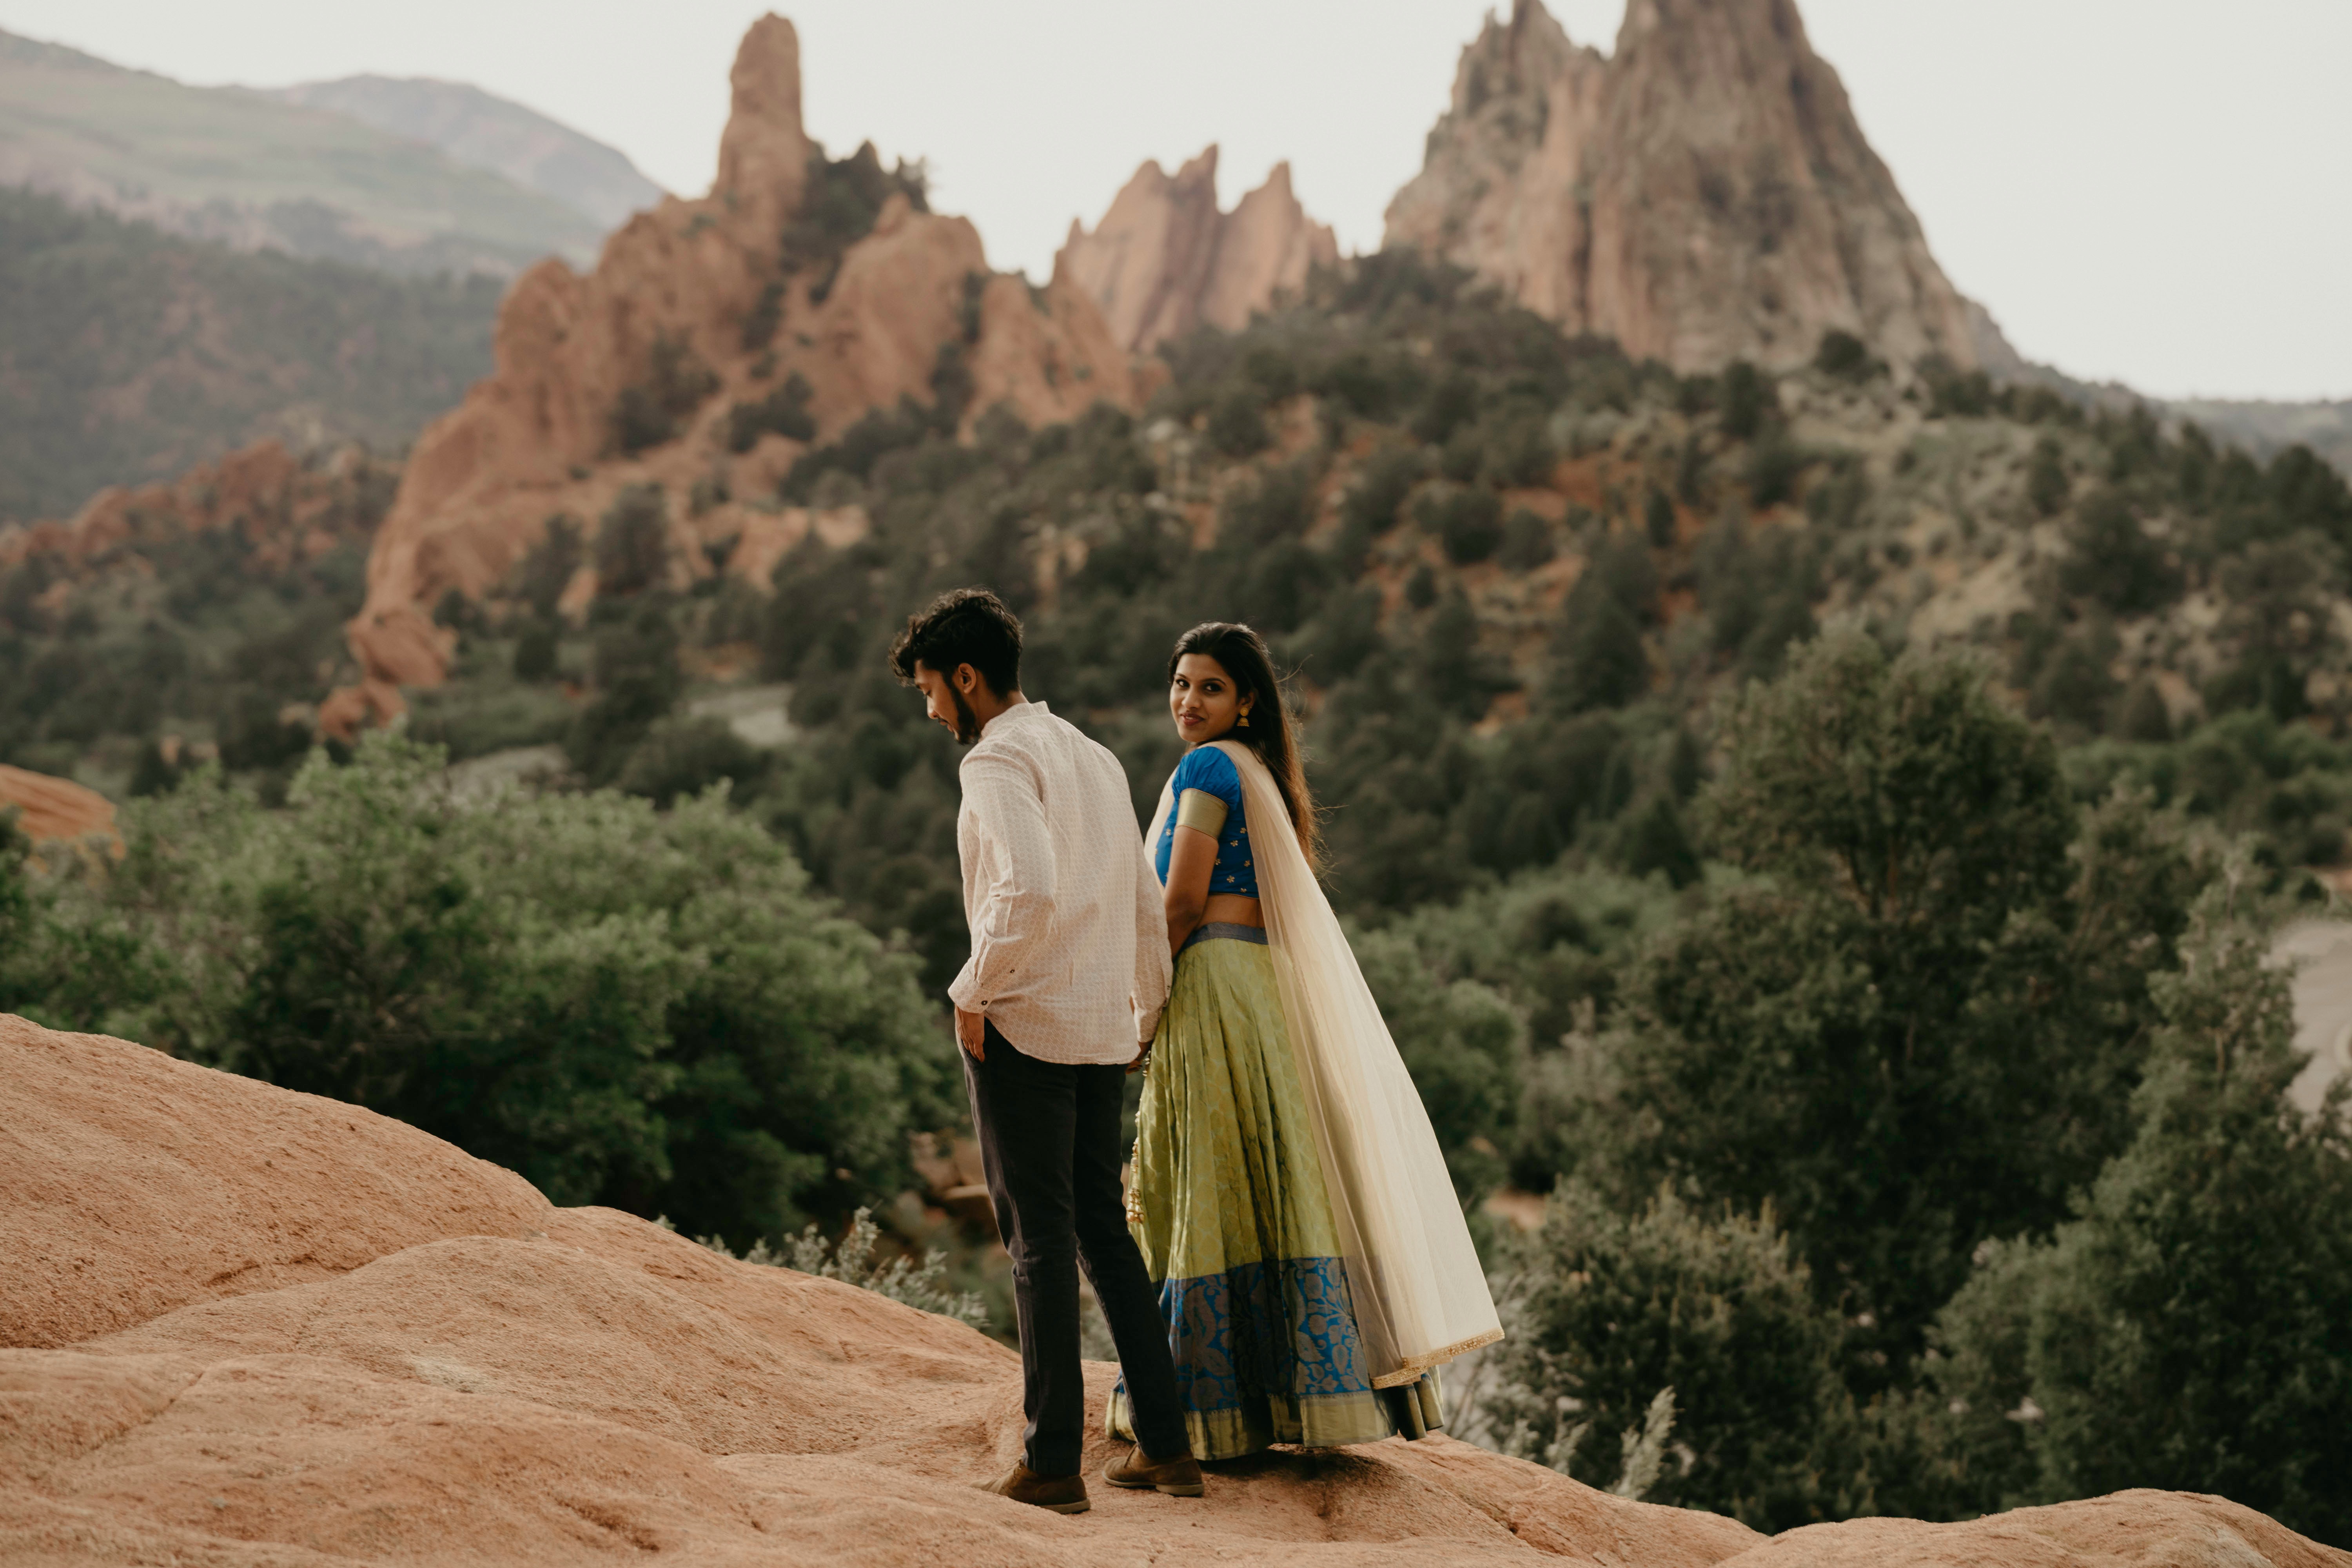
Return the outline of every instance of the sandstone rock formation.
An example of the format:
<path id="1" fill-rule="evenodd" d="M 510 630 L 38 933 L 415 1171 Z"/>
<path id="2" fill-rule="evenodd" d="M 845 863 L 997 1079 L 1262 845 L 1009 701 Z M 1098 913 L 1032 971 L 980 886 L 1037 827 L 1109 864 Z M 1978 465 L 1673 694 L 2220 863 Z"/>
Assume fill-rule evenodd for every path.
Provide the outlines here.
<path id="1" fill-rule="evenodd" d="M 1213 144 L 1170 178 L 1154 160 L 1142 164 L 1091 233 L 1076 221 L 1055 261 L 1055 279 L 1074 281 L 1100 309 L 1116 341 L 1129 350 L 1144 353 L 1203 323 L 1232 331 L 1245 326 L 1252 313 L 1269 309 L 1278 292 L 1299 289 L 1312 266 L 1337 262 L 1339 251 L 1331 229 L 1308 218 L 1291 189 L 1288 163 L 1276 164 L 1265 184 L 1244 197 L 1229 214 L 1218 210 L 1215 185 L 1218 149 Z"/>
<path id="2" fill-rule="evenodd" d="M 163 541 L 189 532 L 236 529 L 254 544 L 258 563 L 277 569 L 322 553 L 341 543 L 366 542 L 374 522 L 367 494 L 388 484 L 395 471 L 353 448 L 306 464 L 275 440 L 265 440 L 195 467 L 168 483 L 100 489 L 69 521 L 0 526 L 0 569 L 42 557 L 58 578 L 75 577 L 91 569 L 104 569 L 126 543 Z"/>
<path id="3" fill-rule="evenodd" d="M 2142 1491 L 1946 1527 L 1884 1519 L 1814 1527 L 1767 1541 L 1729 1519 L 1619 1500 L 1532 1465 L 1443 1439 L 1265 1458 L 1219 1468 L 1198 1502 L 1093 1487 L 1094 1512 L 1063 1519 L 971 1489 L 1017 1455 L 1022 1424 L 1017 1357 L 969 1328 L 835 1282 L 727 1259 L 611 1209 L 555 1209 L 519 1178 L 363 1110 L 179 1063 L 123 1041 L 51 1033 L 0 1016 L 0 1559 L 24 1563 L 180 1563 L 313 1568 L 358 1563 L 567 1564 L 606 1555 L 665 1551 L 689 1563 L 988 1563 L 1092 1568 L 1175 1560 L 1351 1565 L 1496 1562 L 1790 1568 L 1816 1564 L 2249 1565 L 2345 1568 L 2352 1556 L 2314 1545 L 2253 1511 L 2214 1499 Z M 1088 1365 L 1096 1427 L 1115 1368 Z M 1085 1458 L 1091 1472 L 1113 1453 L 1097 1436 Z"/>
<path id="4" fill-rule="evenodd" d="M 1424 170 L 1399 192 L 1387 212 L 1385 243 L 1412 246 L 1474 270 L 1567 329 L 1616 338 L 1629 353 L 1696 372 L 1740 357 L 1777 369 L 1804 362 L 1831 328 L 1853 332 L 1898 365 L 1937 351 L 1966 368 L 1976 359 L 1962 300 L 1940 271 L 1889 172 L 1865 142 L 1835 71 L 1811 51 L 1793 0 L 1630 0 L 1613 58 L 1574 46 L 1538 0 L 1516 0 L 1508 22 L 1490 21 L 1462 56 L 1450 108 L 1431 134 Z"/>
<path id="5" fill-rule="evenodd" d="M 420 437 L 370 560 L 367 600 L 349 630 L 353 653 L 380 689 L 440 681 L 449 646 L 429 611 L 450 590 L 477 599 L 500 583 L 558 513 L 593 523 L 625 485 L 659 485 L 673 522 L 673 573 L 687 580 L 714 570 L 701 548 L 738 537 L 803 444 L 772 433 L 739 455 L 727 438 L 730 405 L 758 402 L 799 375 L 821 438 L 905 397 L 929 404 L 944 344 L 972 375 L 966 420 L 1003 401 L 1034 424 L 1066 417 L 1101 399 L 1132 406 L 1137 394 L 1126 357 L 1080 290 L 1058 282 L 1034 301 L 1018 279 L 991 278 L 978 233 L 967 220 L 928 213 L 894 195 L 834 268 L 787 268 L 782 239 L 820 150 L 803 130 L 798 40 L 791 23 L 771 14 L 749 29 L 731 71 L 732 106 L 711 194 L 698 200 L 668 199 L 614 234 L 588 276 L 549 259 L 520 278 L 499 310 L 494 374 Z M 664 362 L 701 378 L 674 437 L 629 455 L 615 450 L 614 415 L 625 389 L 646 386 Z M 688 504 L 698 484 L 732 499 L 706 507 Z M 762 310 L 782 311 L 764 336 L 755 326 Z"/>
<path id="6" fill-rule="evenodd" d="M 18 829 L 36 844 L 49 841 L 77 842 L 94 836 L 109 840 L 113 854 L 123 853 L 122 840 L 116 826 L 113 805 L 96 792 L 72 781 L 0 763 L 0 815 L 15 809 Z"/>

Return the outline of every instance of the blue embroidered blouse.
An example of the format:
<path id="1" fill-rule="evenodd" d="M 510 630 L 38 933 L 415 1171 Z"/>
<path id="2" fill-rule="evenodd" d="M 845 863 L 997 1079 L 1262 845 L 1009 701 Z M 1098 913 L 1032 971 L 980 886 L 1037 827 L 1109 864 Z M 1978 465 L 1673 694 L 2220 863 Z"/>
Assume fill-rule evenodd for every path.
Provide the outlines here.
<path id="1" fill-rule="evenodd" d="M 1168 878 L 1175 830 L 1180 825 L 1202 829 L 1214 835 L 1219 847 L 1210 879 L 1210 893 L 1258 897 L 1238 772 L 1231 759 L 1214 745 L 1202 745 L 1189 752 L 1180 763 L 1170 783 L 1175 803 L 1155 848 L 1155 868 L 1163 885 Z"/>

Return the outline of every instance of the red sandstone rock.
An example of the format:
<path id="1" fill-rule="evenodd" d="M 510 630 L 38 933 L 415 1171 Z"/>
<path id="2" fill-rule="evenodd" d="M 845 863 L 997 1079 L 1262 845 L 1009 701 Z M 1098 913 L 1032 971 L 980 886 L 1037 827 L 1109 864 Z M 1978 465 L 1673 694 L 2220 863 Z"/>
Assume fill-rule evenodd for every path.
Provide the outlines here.
<path id="1" fill-rule="evenodd" d="M 115 824 L 114 805 L 96 792 L 71 781 L 0 763 L 0 813 L 13 807 L 17 810 L 17 826 L 36 844 L 50 840 L 79 841 L 96 835 L 110 839 L 112 854 L 123 853 L 122 840 Z"/>
<path id="2" fill-rule="evenodd" d="M 1300 288 L 1311 266 L 1339 259 L 1332 230 L 1308 218 L 1291 190 L 1288 163 L 1276 164 L 1265 184 L 1247 194 L 1230 214 L 1218 211 L 1215 189 L 1218 150 L 1213 144 L 1170 178 L 1155 162 L 1146 162 L 1120 192 L 1091 234 L 1076 221 L 1055 263 L 1055 278 L 1075 283 L 1099 307 L 1117 342 L 1141 353 L 1204 323 L 1232 331 L 1245 326 L 1252 313 L 1269 309 L 1278 292 Z"/>
<path id="3" fill-rule="evenodd" d="M 265 440 L 195 467 L 172 481 L 133 488 L 110 487 L 96 493 L 70 521 L 0 527 L 0 567 L 16 566 L 37 553 L 71 574 L 100 565 L 121 545 L 217 529 L 243 528 L 265 564 L 279 568 L 362 536 L 364 524 L 354 491 L 358 482 L 382 473 L 373 461 L 353 448 L 323 462 L 305 465 L 275 440 Z"/>
<path id="4" fill-rule="evenodd" d="M 556 514 L 569 514 L 590 529 L 625 484 L 661 487 L 674 523 L 674 574 L 683 584 L 713 570 L 695 543 L 729 538 L 747 526 L 743 510 L 687 518 L 695 483 L 717 476 L 740 497 L 772 489 L 801 447 L 772 435 L 746 455 L 730 452 L 725 434 L 731 404 L 760 399 L 795 373 L 812 386 L 809 408 L 824 436 L 908 395 L 928 404 L 942 344 L 958 344 L 975 375 L 971 416 L 1003 399 L 1034 424 L 1069 416 L 1101 397 L 1131 407 L 1139 396 L 1125 359 L 1083 296 L 1066 290 L 1024 316 L 982 301 L 977 341 L 967 342 L 966 279 L 989 275 L 979 235 L 967 220 L 916 211 L 894 196 L 870 233 L 848 247 L 820 301 L 814 272 L 793 278 L 783 292 L 782 325 L 766 347 L 746 346 L 742 326 L 781 272 L 782 228 L 800 199 L 814 145 L 802 129 L 798 42 L 791 23 L 770 15 L 747 32 L 731 73 L 732 106 L 712 194 L 698 201 L 668 200 L 609 237 L 595 270 L 584 277 L 551 259 L 519 278 L 499 313 L 495 373 L 421 436 L 370 558 L 367 598 L 349 634 L 366 677 L 391 686 L 434 685 L 444 678 L 451 645 L 429 612 L 449 590 L 478 600 L 500 585 Z M 613 450 L 613 413 L 625 388 L 644 383 L 661 344 L 682 346 L 716 383 L 677 437 L 628 458 Z"/>
<path id="5" fill-rule="evenodd" d="M 1432 133 L 1424 171 L 1400 191 L 1387 213 L 1386 243 L 1414 246 L 1473 269 L 1570 330 L 1615 337 L 1633 355 L 1656 357 L 1683 371 L 1712 369 L 1738 356 L 1779 368 L 1806 361 L 1827 329 L 1853 331 L 1898 364 L 1937 351 L 1965 367 L 1976 362 L 1963 302 L 1938 268 L 1891 174 L 1864 141 L 1835 71 L 1812 52 L 1792 0 L 1632 0 L 1612 59 L 1573 46 L 1538 0 L 1517 0 L 1507 24 L 1492 20 L 1463 55 L 1451 108 Z"/>
<path id="6" fill-rule="evenodd" d="M 547 1223 L 553 1211 L 524 1179 L 375 1113 L 184 1063 L 148 1048 L 100 1037 L 57 1034 L 0 1013 L 0 1346 L 64 1345 L 143 1321 L 189 1303 L 331 1277 L 419 1242 L 480 1232 L 513 1237 Z"/>
<path id="7" fill-rule="evenodd" d="M 1096 1568 L 1171 1561 L 1368 1566 L 1553 1562 L 1669 1568 L 1874 1564 L 2230 1565 L 2344 1568 L 2350 1559 L 2223 1500 L 2142 1491 L 1952 1526 L 1872 1519 L 1767 1539 L 1727 1519 L 1616 1499 L 1532 1465 L 1440 1438 L 1218 1466 L 1199 1501 L 1093 1487 L 1094 1512 L 1063 1519 L 972 1490 L 1019 1451 L 1018 1358 L 971 1329 L 839 1284 L 728 1259 L 612 1209 L 554 1210 L 520 1179 L 369 1112 L 182 1064 L 129 1044 L 0 1021 L 0 1557 L 12 1563 L 568 1564 L 612 1554 L 664 1552 L 689 1563 L 1032 1564 Z M 1088 1366 L 1096 1426 L 1115 1368 Z M 1114 1450 L 1097 1436 L 1085 1457 L 1091 1474 Z"/>

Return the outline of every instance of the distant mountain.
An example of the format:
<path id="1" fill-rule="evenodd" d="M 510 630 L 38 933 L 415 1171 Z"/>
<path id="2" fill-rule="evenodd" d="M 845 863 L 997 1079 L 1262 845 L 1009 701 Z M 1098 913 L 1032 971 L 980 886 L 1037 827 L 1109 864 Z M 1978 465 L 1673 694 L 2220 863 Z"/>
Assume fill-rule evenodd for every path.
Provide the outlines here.
<path id="1" fill-rule="evenodd" d="M 0 185 L 26 186 L 246 251 L 269 248 L 410 273 L 480 270 L 506 276 L 552 252 L 582 264 L 591 260 L 607 226 L 554 197 L 419 142 L 350 117 L 239 89 L 195 89 L 151 73 L 126 69 L 72 49 L 0 32 Z"/>
<path id="2" fill-rule="evenodd" d="M 380 451 L 397 449 L 492 367 L 491 330 L 502 285 L 488 276 L 413 278 L 273 253 L 241 254 L 27 191 L 0 189 L 0 524 L 70 514 L 101 486 L 157 481 L 246 443 L 274 437 L 298 453 L 355 438 Z"/>
<path id="3" fill-rule="evenodd" d="M 2011 343 L 1998 323 L 1981 304 L 1969 301 L 1969 331 L 1979 363 L 1995 383 L 2047 386 L 2082 406 L 2124 412 L 2141 403 L 2166 416 L 2195 423 L 2217 439 L 2239 446 L 2266 460 L 2295 444 L 2306 447 L 2347 477 L 2352 479 L 2352 400 L 2304 402 L 2220 399 L 2166 400 L 2145 396 L 2118 382 L 2087 383 L 2045 363 L 2028 359 Z"/>
<path id="4" fill-rule="evenodd" d="M 608 231 L 660 200 L 665 192 L 617 151 L 536 111 L 462 82 L 362 75 L 277 89 L 269 94 L 287 102 L 337 112 L 384 132 L 436 147 L 461 164 L 493 172 L 562 203 Z"/>

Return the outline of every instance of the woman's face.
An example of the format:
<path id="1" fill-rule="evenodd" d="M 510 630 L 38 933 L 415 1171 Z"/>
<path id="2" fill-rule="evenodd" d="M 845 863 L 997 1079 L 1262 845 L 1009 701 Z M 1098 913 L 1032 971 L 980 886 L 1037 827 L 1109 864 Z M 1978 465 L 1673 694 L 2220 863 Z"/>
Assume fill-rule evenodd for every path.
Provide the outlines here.
<path id="1" fill-rule="evenodd" d="M 1178 660 L 1170 692 L 1170 708 L 1181 738 L 1190 745 L 1200 745 L 1223 737 L 1252 705 L 1254 698 L 1238 697 L 1234 681 L 1217 660 L 1204 654 L 1187 653 Z"/>

